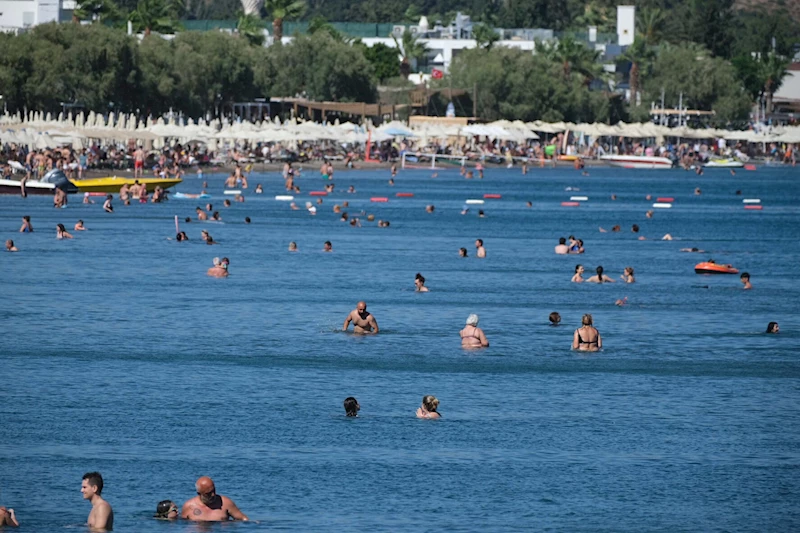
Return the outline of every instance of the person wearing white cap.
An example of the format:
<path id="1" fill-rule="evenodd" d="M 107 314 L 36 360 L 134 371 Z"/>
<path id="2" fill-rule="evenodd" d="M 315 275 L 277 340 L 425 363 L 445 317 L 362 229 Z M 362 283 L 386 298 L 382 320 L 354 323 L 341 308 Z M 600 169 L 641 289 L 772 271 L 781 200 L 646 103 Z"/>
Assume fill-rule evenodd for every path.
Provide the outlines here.
<path id="1" fill-rule="evenodd" d="M 488 347 L 489 343 L 482 329 L 478 327 L 479 317 L 475 314 L 470 314 L 466 321 L 465 327 L 460 331 L 460 335 L 462 344 L 462 348 L 467 348 L 471 349 L 475 348 Z"/>

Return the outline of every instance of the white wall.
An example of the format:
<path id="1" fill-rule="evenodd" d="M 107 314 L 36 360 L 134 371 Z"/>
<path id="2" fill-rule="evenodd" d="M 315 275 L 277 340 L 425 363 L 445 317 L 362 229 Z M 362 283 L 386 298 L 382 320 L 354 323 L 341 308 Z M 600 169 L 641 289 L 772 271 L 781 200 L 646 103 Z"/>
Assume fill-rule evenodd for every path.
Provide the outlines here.
<path id="1" fill-rule="evenodd" d="M 634 42 L 635 34 L 635 6 L 627 6 L 621 5 L 617 7 L 617 26 L 618 44 L 621 46 L 626 46 L 631 44 Z"/>
<path id="2" fill-rule="evenodd" d="M 61 0 L 0 0 L 0 29 L 6 30 L 30 27 L 35 25 L 59 20 L 59 15 L 61 7 Z"/>

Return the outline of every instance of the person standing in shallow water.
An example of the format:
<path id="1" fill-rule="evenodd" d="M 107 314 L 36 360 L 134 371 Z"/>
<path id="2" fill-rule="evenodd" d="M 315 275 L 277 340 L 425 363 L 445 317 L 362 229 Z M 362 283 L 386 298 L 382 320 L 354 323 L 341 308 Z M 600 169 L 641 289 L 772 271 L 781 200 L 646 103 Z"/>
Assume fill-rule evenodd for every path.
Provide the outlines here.
<path id="1" fill-rule="evenodd" d="M 435 396 L 427 395 L 423 397 L 421 406 L 417 409 L 416 414 L 417 418 L 430 419 L 436 419 L 441 418 L 441 414 L 437 410 L 440 402 Z"/>
<path id="2" fill-rule="evenodd" d="M 597 351 L 602 348 L 602 340 L 598 330 L 593 325 L 592 314 L 584 314 L 582 318 L 582 326 L 575 330 L 573 338 L 572 349 L 582 351 Z"/>
<path id="3" fill-rule="evenodd" d="M 344 322 L 343 331 L 347 331 L 350 323 L 353 322 L 354 330 L 353 328 L 354 333 L 361 334 L 377 334 L 379 331 L 378 325 L 373 315 L 366 310 L 368 305 L 363 301 L 358 301 L 356 309 L 350 312 Z"/>
<path id="4" fill-rule="evenodd" d="M 215 485 L 211 478 L 204 476 L 198 479 L 195 486 L 197 495 L 184 503 L 181 513 L 181 518 L 193 521 L 208 522 L 221 522 L 232 520 L 248 521 L 249 519 L 236 505 L 230 498 L 216 494 Z"/>
<path id="5" fill-rule="evenodd" d="M 479 319 L 478 315 L 474 314 L 470 314 L 467 319 L 465 327 L 460 332 L 462 348 L 475 348 L 488 347 L 489 343 L 482 329 L 478 327 Z"/>

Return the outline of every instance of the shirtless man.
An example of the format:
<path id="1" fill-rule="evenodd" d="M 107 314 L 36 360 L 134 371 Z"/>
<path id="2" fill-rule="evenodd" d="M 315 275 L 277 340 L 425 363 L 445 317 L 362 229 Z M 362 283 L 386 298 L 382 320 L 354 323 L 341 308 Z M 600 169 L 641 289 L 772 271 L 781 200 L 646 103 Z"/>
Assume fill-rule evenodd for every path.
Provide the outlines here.
<path id="1" fill-rule="evenodd" d="M 101 474 L 97 472 L 91 472 L 84 475 L 82 479 L 81 492 L 84 499 L 89 500 L 92 505 L 92 509 L 88 517 L 87 524 L 91 531 L 109 531 L 113 529 L 113 511 L 109 503 L 104 500 L 101 496 L 103 485 L 103 480 Z"/>
<path id="2" fill-rule="evenodd" d="M 483 243 L 482 239 L 478 239 L 475 241 L 476 253 L 476 257 L 481 258 L 485 258 L 486 256 L 486 251 L 483 245 Z"/>
<path id="3" fill-rule="evenodd" d="M 134 178 L 143 178 L 143 171 L 145 154 L 141 147 L 138 147 L 134 153 Z"/>
<path id="4" fill-rule="evenodd" d="M 206 213 L 199 207 L 197 207 L 196 210 L 197 215 L 199 220 L 203 221 L 208 219 L 208 217 Z"/>
<path id="5" fill-rule="evenodd" d="M 127 191 L 131 197 L 135 199 L 139 197 L 139 191 L 141 186 L 138 181 L 139 180 L 135 180 L 134 184 L 130 186 L 128 190 Z M 122 195 L 122 190 L 121 188 L 120 195 Z"/>
<path id="6" fill-rule="evenodd" d="M 199 478 L 195 484 L 197 495 L 184 503 L 181 512 L 180 517 L 187 520 L 207 522 L 218 522 L 232 520 L 249 521 L 248 517 L 242 513 L 233 501 L 227 497 L 216 494 L 215 486 L 211 478 L 204 476 Z"/>
<path id="7" fill-rule="evenodd" d="M 213 277 L 221 278 L 222 277 L 228 277 L 227 264 L 223 264 L 217 256 L 213 260 L 213 264 L 214 266 L 207 271 L 207 275 Z"/>
<path id="8" fill-rule="evenodd" d="M 366 311 L 367 306 L 364 301 L 358 301 L 356 309 L 350 312 L 344 322 L 343 331 L 347 331 L 349 325 L 352 320 L 354 327 L 354 333 L 361 334 L 377 334 L 379 330 L 377 323 L 373 315 Z"/>

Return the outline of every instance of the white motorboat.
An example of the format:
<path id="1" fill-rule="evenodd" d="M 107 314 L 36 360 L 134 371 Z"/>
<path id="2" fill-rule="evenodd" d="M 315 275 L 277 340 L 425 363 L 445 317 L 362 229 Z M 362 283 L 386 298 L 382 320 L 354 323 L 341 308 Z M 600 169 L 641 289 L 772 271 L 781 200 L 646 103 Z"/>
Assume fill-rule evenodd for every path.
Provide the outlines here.
<path id="1" fill-rule="evenodd" d="M 43 176 L 41 180 L 29 180 L 24 183 L 24 190 L 26 195 L 54 195 L 56 187 L 70 194 L 78 193 L 78 189 L 73 183 L 69 181 L 61 170 L 53 169 Z M 23 184 L 21 179 L 0 179 L 0 194 L 12 194 L 21 195 L 23 190 Z"/>
<path id="2" fill-rule="evenodd" d="M 673 161 L 669 158 L 653 156 L 617 155 L 600 156 L 600 160 L 604 161 L 613 166 L 635 169 L 670 169 L 673 165 Z"/>

